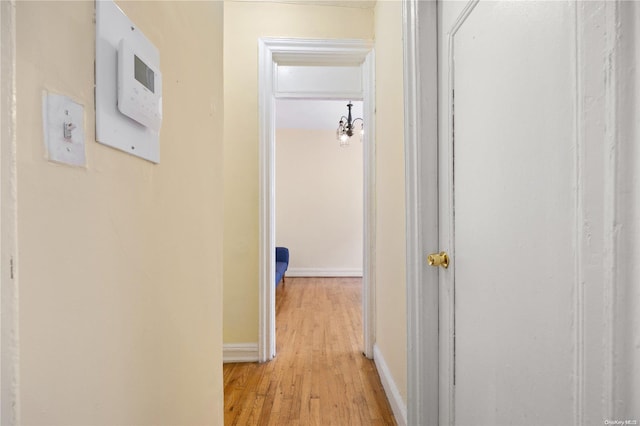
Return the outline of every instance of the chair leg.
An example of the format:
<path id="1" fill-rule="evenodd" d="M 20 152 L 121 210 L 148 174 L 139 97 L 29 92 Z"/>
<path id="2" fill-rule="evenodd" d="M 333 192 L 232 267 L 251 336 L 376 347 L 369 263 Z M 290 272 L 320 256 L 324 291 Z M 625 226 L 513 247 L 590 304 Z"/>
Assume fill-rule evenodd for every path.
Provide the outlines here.
<path id="1" fill-rule="evenodd" d="M 285 280 L 285 274 L 283 273 L 282 281 L 283 287 L 284 288 L 286 283 Z"/>

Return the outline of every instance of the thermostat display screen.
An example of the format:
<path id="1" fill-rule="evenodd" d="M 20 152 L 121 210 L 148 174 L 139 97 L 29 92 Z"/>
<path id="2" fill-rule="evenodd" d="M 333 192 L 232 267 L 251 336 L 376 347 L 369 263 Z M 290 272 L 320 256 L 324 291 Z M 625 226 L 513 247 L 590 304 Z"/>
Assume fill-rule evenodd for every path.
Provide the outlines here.
<path id="1" fill-rule="evenodd" d="M 153 45 L 146 45 L 133 36 L 131 40 L 121 39 L 118 45 L 117 68 L 117 107 L 120 112 L 133 120 L 157 133 L 158 134 L 162 120 L 162 75 L 159 69 L 157 55 L 153 50 Z M 155 62 L 149 58 L 155 57 Z"/>
<path id="2" fill-rule="evenodd" d="M 135 79 L 143 85 L 153 93 L 154 93 L 154 73 L 138 56 L 134 55 L 134 73 Z"/>

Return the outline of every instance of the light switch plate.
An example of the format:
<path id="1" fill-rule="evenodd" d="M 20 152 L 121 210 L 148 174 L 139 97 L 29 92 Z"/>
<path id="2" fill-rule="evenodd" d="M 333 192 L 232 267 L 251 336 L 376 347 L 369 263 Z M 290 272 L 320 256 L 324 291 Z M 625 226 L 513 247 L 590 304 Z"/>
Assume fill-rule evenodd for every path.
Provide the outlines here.
<path id="1" fill-rule="evenodd" d="M 43 120 L 44 136 L 48 159 L 55 162 L 76 166 L 84 167 L 86 162 L 84 136 L 84 109 L 82 105 L 75 102 L 69 97 L 45 92 L 43 96 Z"/>

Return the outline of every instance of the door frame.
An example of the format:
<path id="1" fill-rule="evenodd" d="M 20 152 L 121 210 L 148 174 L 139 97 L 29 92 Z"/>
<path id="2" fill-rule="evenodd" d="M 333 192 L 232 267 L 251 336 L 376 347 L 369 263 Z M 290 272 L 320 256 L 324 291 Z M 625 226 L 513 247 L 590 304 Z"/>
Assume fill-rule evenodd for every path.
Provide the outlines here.
<path id="1" fill-rule="evenodd" d="M 404 97 L 405 120 L 404 124 L 405 142 L 406 230 L 407 355 L 407 425 L 439 424 L 439 293 L 438 268 L 428 268 L 423 254 L 439 252 L 438 221 L 438 122 L 437 1 L 403 0 Z"/>
<path id="2" fill-rule="evenodd" d="M 362 99 L 364 104 L 363 116 L 365 131 L 363 167 L 364 171 L 363 264 L 363 317 L 364 353 L 367 358 L 373 358 L 373 346 L 375 342 L 375 142 L 375 61 L 373 43 L 365 40 L 337 40 L 274 38 L 259 38 L 259 251 L 259 315 L 258 362 L 267 362 L 276 356 L 275 309 L 275 252 L 275 98 Z M 357 98 L 355 93 L 281 93 L 276 86 L 276 71 L 279 63 L 289 65 L 344 65 L 359 66 L 362 73 L 362 91 Z"/>

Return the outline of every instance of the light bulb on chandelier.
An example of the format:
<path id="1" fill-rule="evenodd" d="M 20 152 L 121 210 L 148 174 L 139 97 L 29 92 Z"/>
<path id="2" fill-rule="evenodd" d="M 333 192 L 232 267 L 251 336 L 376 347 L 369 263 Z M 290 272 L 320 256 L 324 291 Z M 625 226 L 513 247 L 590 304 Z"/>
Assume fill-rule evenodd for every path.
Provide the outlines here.
<path id="1" fill-rule="evenodd" d="M 357 121 L 361 122 L 360 123 L 360 137 L 364 136 L 364 123 L 362 118 L 352 119 L 352 114 L 351 110 L 353 106 L 350 100 L 347 105 L 348 109 L 348 113 L 347 117 L 341 116 L 336 133 L 336 137 L 340 142 L 340 146 L 346 147 L 350 144 L 350 140 L 354 133 L 354 128 Z"/>

